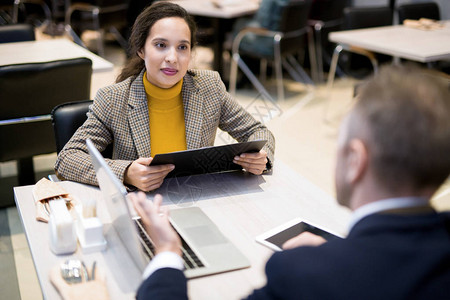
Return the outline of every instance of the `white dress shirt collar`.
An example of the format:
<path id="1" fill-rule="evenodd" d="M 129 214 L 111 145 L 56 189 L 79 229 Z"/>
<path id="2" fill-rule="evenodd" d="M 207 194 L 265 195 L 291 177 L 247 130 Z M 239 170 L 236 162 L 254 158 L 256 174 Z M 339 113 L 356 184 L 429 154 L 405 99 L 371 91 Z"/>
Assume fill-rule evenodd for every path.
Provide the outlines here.
<path id="1" fill-rule="evenodd" d="M 379 212 L 394 209 L 414 207 L 428 205 L 428 199 L 424 197 L 404 197 L 400 198 L 392 198 L 381 200 L 376 201 L 362 206 L 355 210 L 352 215 L 349 225 L 349 231 L 353 228 L 355 224 L 365 217 Z"/>

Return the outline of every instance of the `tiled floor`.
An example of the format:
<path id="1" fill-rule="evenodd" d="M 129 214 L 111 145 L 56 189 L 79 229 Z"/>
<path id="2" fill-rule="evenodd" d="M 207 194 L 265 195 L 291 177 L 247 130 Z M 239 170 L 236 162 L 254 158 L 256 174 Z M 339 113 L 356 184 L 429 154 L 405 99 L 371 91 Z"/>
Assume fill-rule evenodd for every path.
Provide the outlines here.
<path id="1" fill-rule="evenodd" d="M 354 80 L 350 79 L 340 79 L 335 84 L 330 94 L 323 85 L 319 85 L 312 89 L 306 89 L 303 85 L 287 80 L 286 84 L 287 96 L 285 101 L 281 103 L 272 103 L 262 100 L 253 89 L 239 90 L 237 94 L 237 100 L 271 129 L 276 138 L 276 160 L 288 161 L 292 168 L 314 183 L 328 193 L 333 194 L 333 175 L 335 139 L 340 121 L 351 106 Z M 19 217 L 15 207 L 0 210 L 0 288 L 3 299 L 37 299 L 42 298 L 31 257 Z M 109 45 L 106 49 L 106 58 L 115 63 L 114 72 L 94 75 L 92 85 L 92 98 L 98 88 L 112 83 L 124 61 L 123 51 L 115 45 Z M 10 195 L 0 193 L 1 197 L 12 197 L 12 188 L 14 184 L 15 162 L 0 164 L 0 190 L 7 189 Z M 212 59 L 212 52 L 204 48 L 199 48 L 194 55 L 193 67 L 202 68 L 210 68 L 210 63 Z M 35 165 L 40 174 L 51 173 L 56 154 L 35 157 Z M 450 187 L 441 190 L 435 202 L 438 209 L 450 209 Z M 218 133 L 217 143 L 224 143 L 229 141 L 226 135 Z M 270 87 L 271 92 L 275 93 L 274 87 Z M 7 216 L 8 222 L 4 222 Z"/>

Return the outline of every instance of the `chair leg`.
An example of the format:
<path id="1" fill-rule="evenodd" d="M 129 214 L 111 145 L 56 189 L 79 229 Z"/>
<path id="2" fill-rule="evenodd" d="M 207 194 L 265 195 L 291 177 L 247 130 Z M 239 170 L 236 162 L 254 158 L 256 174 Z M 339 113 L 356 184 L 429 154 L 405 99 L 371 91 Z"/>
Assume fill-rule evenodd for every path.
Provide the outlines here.
<path id="1" fill-rule="evenodd" d="M 102 57 L 106 56 L 105 55 L 104 46 L 104 33 L 102 29 L 100 27 L 99 16 L 100 10 L 97 8 L 96 8 L 92 11 L 93 21 L 93 25 L 95 30 L 98 34 L 97 43 L 97 48 L 98 54 Z"/>
<path id="2" fill-rule="evenodd" d="M 328 76 L 327 87 L 327 93 L 329 94 L 331 93 L 331 89 L 333 85 L 335 77 L 336 69 L 338 61 L 339 56 L 343 49 L 344 48 L 340 45 L 337 45 L 333 53 L 332 59 L 331 61 L 330 68 Z"/>
<path id="3" fill-rule="evenodd" d="M 258 80 L 245 63 L 240 57 L 240 55 L 234 52 L 233 56 L 233 60 L 236 62 L 239 67 L 251 82 L 261 95 L 271 102 L 275 103 L 275 100 L 270 95 L 260 82 Z M 231 82 L 231 78 L 230 80 L 230 94 L 231 92 L 232 85 Z M 231 72 L 233 73 L 237 73 L 237 69 L 236 72 Z M 234 84 L 234 89 L 235 87 L 235 82 Z M 233 69 L 233 64 L 232 67 Z"/>
<path id="4" fill-rule="evenodd" d="M 306 83 L 304 84 L 314 85 L 313 81 L 308 75 L 297 61 L 293 56 L 294 55 L 289 55 L 284 59 L 282 61 L 283 65 L 289 73 L 296 81 Z"/>
<path id="5" fill-rule="evenodd" d="M 316 24 L 316 26 L 314 26 L 315 38 L 316 59 L 317 63 L 317 77 L 319 77 L 315 80 L 319 80 L 316 82 L 322 82 L 323 78 L 324 78 L 323 69 L 323 56 L 322 52 L 321 33 L 322 27 L 320 24 Z"/>
<path id="6" fill-rule="evenodd" d="M 278 100 L 280 101 L 284 101 L 284 88 L 283 84 L 282 65 L 281 56 L 280 45 L 279 40 L 280 42 L 281 36 L 278 40 L 276 36 L 274 39 L 275 40 L 274 47 L 274 60 L 275 70 L 277 85 L 277 90 Z"/>
<path id="7" fill-rule="evenodd" d="M 267 74 L 267 59 L 261 59 L 260 62 L 260 82 L 264 83 L 266 82 Z"/>
<path id="8" fill-rule="evenodd" d="M 12 19 L 14 24 L 18 23 L 18 16 L 19 10 L 20 0 L 14 0 L 13 11 L 12 15 Z"/>
<path id="9" fill-rule="evenodd" d="M 122 35 L 116 27 L 112 26 L 111 26 L 109 30 L 114 36 L 114 37 L 116 40 L 124 50 L 127 50 L 128 46 L 128 44 L 124 37 Z"/>
<path id="10" fill-rule="evenodd" d="M 239 54 L 235 53 L 237 54 L 233 54 L 231 61 L 230 74 L 229 91 L 232 96 L 235 97 L 236 91 L 236 87 L 237 77 L 238 67 L 237 62 L 240 58 Z"/>
<path id="11" fill-rule="evenodd" d="M 86 45 L 82 42 L 81 38 L 76 34 L 70 25 L 66 24 L 65 27 L 65 31 L 73 40 L 77 45 L 82 46 L 82 47 L 87 49 Z"/>
<path id="12" fill-rule="evenodd" d="M 20 186 L 27 185 L 35 184 L 34 168 L 33 163 L 33 159 L 34 158 L 30 157 L 28 158 L 24 158 L 17 161 L 18 177 L 18 182 Z"/>
<path id="13" fill-rule="evenodd" d="M 66 7 L 68 7 L 65 14 L 65 32 L 72 38 L 75 43 L 87 49 L 86 45 L 82 42 L 81 38 L 77 35 L 70 24 L 71 24 L 71 16 L 74 11 L 66 1 Z"/>

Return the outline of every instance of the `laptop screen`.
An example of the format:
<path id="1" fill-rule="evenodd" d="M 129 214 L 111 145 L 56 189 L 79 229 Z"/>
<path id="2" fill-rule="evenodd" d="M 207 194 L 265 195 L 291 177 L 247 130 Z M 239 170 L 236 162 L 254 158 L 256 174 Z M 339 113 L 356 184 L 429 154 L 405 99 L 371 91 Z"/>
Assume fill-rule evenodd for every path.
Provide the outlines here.
<path id="1" fill-rule="evenodd" d="M 140 245 L 135 226 L 130 213 L 126 198 L 127 192 L 125 188 L 112 171 L 100 153 L 95 147 L 90 139 L 87 139 L 86 142 L 95 170 L 97 178 L 104 202 L 105 203 L 111 218 L 112 225 L 123 244 L 135 262 L 137 266 L 142 272 L 147 264 L 144 254 L 140 250 Z"/>

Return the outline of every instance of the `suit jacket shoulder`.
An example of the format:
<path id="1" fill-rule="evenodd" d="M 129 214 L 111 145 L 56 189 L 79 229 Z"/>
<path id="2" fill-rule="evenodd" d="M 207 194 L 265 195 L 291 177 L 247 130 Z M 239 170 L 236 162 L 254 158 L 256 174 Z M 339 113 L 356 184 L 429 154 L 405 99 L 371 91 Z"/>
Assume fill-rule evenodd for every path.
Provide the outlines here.
<path id="1" fill-rule="evenodd" d="M 346 239 L 331 241 L 319 247 L 302 247 L 274 254 L 266 265 L 267 285 L 250 296 L 249 299 L 261 299 L 268 295 L 272 298 L 289 299 L 447 299 L 450 283 L 450 234 L 448 230 L 449 214 L 431 214 L 407 216 L 380 214 L 370 215 L 357 223 Z"/>

